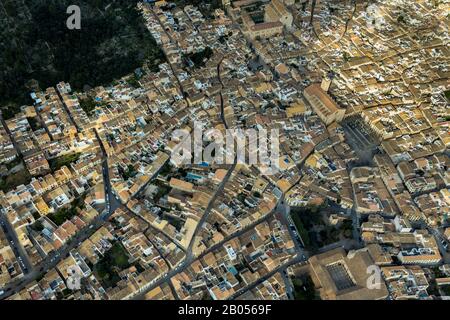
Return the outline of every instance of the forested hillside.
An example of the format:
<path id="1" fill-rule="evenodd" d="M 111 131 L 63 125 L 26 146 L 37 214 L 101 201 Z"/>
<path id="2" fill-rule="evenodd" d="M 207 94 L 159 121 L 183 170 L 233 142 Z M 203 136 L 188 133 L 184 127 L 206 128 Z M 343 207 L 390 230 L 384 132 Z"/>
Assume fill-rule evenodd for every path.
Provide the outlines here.
<path id="1" fill-rule="evenodd" d="M 163 59 L 162 52 L 146 29 L 141 16 L 136 9 L 137 0 L 1 0 L 0 8 L 0 106 L 28 104 L 28 93 L 36 84 L 35 79 L 42 90 L 63 80 L 70 82 L 73 88 L 81 89 L 86 85 L 93 86 L 105 84 L 130 72 L 142 65 L 146 59 L 152 69 Z M 66 12 L 68 6 L 74 4 L 81 7 L 81 30 L 69 30 L 66 26 L 66 21 L 69 16 Z"/>

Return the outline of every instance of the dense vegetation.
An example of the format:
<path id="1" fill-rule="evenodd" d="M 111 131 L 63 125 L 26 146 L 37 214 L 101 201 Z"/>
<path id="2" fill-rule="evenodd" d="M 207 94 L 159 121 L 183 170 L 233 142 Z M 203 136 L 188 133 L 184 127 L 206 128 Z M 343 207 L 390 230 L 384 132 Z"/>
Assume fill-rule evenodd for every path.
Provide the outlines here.
<path id="1" fill-rule="evenodd" d="M 48 214 L 47 217 L 57 225 L 59 226 L 61 225 L 68 220 L 69 220 L 78 214 L 78 209 L 83 209 L 85 206 L 84 201 L 86 197 L 86 194 L 83 194 L 83 195 L 75 199 L 70 205 L 70 207 L 64 207 L 53 213 Z"/>
<path id="2" fill-rule="evenodd" d="M 4 192 L 7 192 L 15 188 L 20 185 L 24 185 L 29 184 L 32 178 L 28 171 L 28 170 L 23 169 L 25 170 L 20 170 L 12 174 L 8 174 L 7 176 L 0 178 L 0 190 Z"/>
<path id="3" fill-rule="evenodd" d="M 443 286 L 442 285 L 441 290 L 444 294 L 446 296 L 450 296 L 450 285 L 445 285 L 447 286 Z"/>
<path id="4" fill-rule="evenodd" d="M 171 188 L 167 185 L 161 182 L 159 181 L 161 180 L 156 180 L 154 184 L 158 186 L 158 190 L 157 192 L 154 196 L 153 199 L 155 203 L 158 203 L 160 199 L 164 197 L 166 195 L 171 191 Z"/>
<path id="5" fill-rule="evenodd" d="M 119 272 L 129 267 L 130 265 L 128 260 L 129 260 L 127 253 L 120 242 L 115 242 L 111 248 L 106 252 L 103 257 L 94 267 L 94 273 L 99 277 L 100 281 L 105 288 L 113 287 L 120 281 Z"/>
<path id="6" fill-rule="evenodd" d="M 320 300 L 320 296 L 318 294 L 315 289 L 314 284 L 310 276 L 308 275 L 302 275 L 301 277 L 292 279 L 292 281 L 294 288 L 294 296 L 295 300 Z"/>
<path id="7" fill-rule="evenodd" d="M 91 97 L 87 97 L 87 98 L 79 100 L 80 105 L 82 109 L 87 113 L 85 114 L 91 115 L 95 109 L 98 103 Z"/>
<path id="8" fill-rule="evenodd" d="M 206 63 L 206 61 L 210 59 L 213 54 L 213 50 L 209 47 L 204 48 L 206 49 L 191 54 L 186 57 L 188 59 L 193 63 L 196 68 L 199 67 L 204 67 Z"/>
<path id="9" fill-rule="evenodd" d="M 18 105 L 8 105 L 7 107 L 1 108 L 2 113 L 2 117 L 6 120 L 8 120 L 12 118 L 14 118 L 15 115 L 21 111 L 20 106 Z M 23 104 L 27 104 L 27 99 L 31 104 L 31 99 L 28 100 L 25 96 L 23 100 Z M 2 98 L 0 94 L 0 107 L 1 105 Z M 0 91 L 1 89 L 2 84 L 0 81 Z M 23 91 L 25 89 L 19 89 Z M 8 102 L 11 102 L 11 100 L 8 100 Z"/>
<path id="10" fill-rule="evenodd" d="M 448 90 L 444 92 L 444 94 L 447 100 L 450 102 L 450 90 Z"/>
<path id="11" fill-rule="evenodd" d="M 30 126 L 33 131 L 36 131 L 42 128 L 37 117 L 27 117 L 27 120 Z"/>
<path id="12" fill-rule="evenodd" d="M 292 219 L 298 232 L 300 237 L 302 240 L 306 248 L 310 248 L 310 241 L 309 237 L 308 232 L 305 228 L 299 214 L 291 214 Z"/>
<path id="13" fill-rule="evenodd" d="M 34 0 L 30 1 L 20 0 L 6 0 L 0 6 L 0 19 L 2 27 L 0 31 L 0 106 L 31 103 L 27 93 L 39 84 L 40 88 L 51 86 L 62 80 L 70 82 L 75 89 L 82 89 L 85 85 L 94 86 L 108 83 L 133 71 L 147 61 L 150 68 L 154 70 L 163 58 L 163 54 L 146 28 L 142 17 L 136 8 L 137 0 Z M 81 7 L 81 30 L 69 30 L 65 25 L 69 16 L 66 12 L 67 7 L 73 4 Z"/>
<path id="14" fill-rule="evenodd" d="M 72 163 L 77 161 L 80 158 L 81 154 L 79 153 L 72 153 L 74 154 L 69 154 L 65 155 L 55 158 L 49 160 L 49 165 L 51 169 L 53 172 L 58 170 L 62 167 L 64 166 L 68 166 Z"/>
<path id="15" fill-rule="evenodd" d="M 119 165 L 118 170 L 123 179 L 127 181 L 128 180 L 133 177 L 138 173 L 136 169 L 132 165 L 128 165 L 125 169 L 120 166 Z"/>
<path id="16" fill-rule="evenodd" d="M 318 249 L 324 246 L 337 242 L 342 238 L 346 238 L 348 239 L 352 237 L 352 220 L 345 220 L 337 226 L 333 226 L 325 222 L 324 217 L 328 217 L 327 205 L 325 204 L 321 206 L 314 206 L 303 208 L 293 208 L 290 214 L 300 236 L 304 243 L 306 248 L 312 252 L 317 252 Z"/>

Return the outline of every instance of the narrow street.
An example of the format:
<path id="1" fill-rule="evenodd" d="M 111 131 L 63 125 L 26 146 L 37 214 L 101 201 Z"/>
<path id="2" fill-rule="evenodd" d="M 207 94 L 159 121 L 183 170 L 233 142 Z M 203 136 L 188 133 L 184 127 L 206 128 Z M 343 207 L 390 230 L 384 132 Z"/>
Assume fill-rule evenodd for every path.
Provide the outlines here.
<path id="1" fill-rule="evenodd" d="M 136 294 L 133 300 L 138 300 L 142 299 L 145 294 L 150 291 L 168 281 L 175 275 L 180 273 L 190 266 L 190 265 L 194 260 L 203 258 L 205 256 L 209 253 L 219 249 L 227 242 L 234 238 L 238 237 L 251 230 L 257 225 L 272 218 L 275 211 L 273 211 L 264 217 L 243 228 L 236 233 L 224 238 L 223 240 L 212 246 L 205 251 L 198 255 L 198 257 L 191 256 L 189 260 L 185 259 L 180 265 L 172 270 L 163 277 L 153 282 L 148 284 L 148 287 L 144 289 L 140 292 Z"/>
<path id="2" fill-rule="evenodd" d="M 3 230 L 5 234 L 9 244 L 13 251 L 22 270 L 25 275 L 33 271 L 33 267 L 28 256 L 25 251 L 17 237 L 17 235 L 14 229 L 6 217 L 4 213 L 0 213 L 0 226 Z"/>
<path id="3" fill-rule="evenodd" d="M 32 271 L 32 265 L 29 260 L 29 258 L 17 237 L 17 234 L 5 215 L 5 213 L 0 210 L 0 225 L 6 235 L 8 241 L 14 253 L 17 258 L 22 270 L 25 275 Z M 5 129 L 19 157 L 22 157 L 20 150 L 2 115 L 1 110 L 0 111 L 0 121 Z"/>
<path id="4" fill-rule="evenodd" d="M 238 290 L 227 299 L 228 300 L 233 300 L 237 298 L 245 292 L 253 289 L 264 282 L 265 281 L 276 274 L 276 273 L 281 272 L 287 268 L 295 264 L 304 262 L 301 257 L 298 257 L 298 256 L 293 259 L 279 266 L 273 270 L 269 272 L 250 285 L 245 287 Z"/>
<path id="5" fill-rule="evenodd" d="M 105 149 L 102 141 L 96 129 L 94 129 L 95 134 L 100 146 L 102 153 L 102 169 L 103 179 L 105 191 L 105 198 L 106 206 L 105 211 L 101 214 L 102 218 L 106 221 L 113 212 L 121 206 L 121 204 L 112 191 L 109 174 L 108 160 L 108 156 Z"/>
<path id="6" fill-rule="evenodd" d="M 6 288 L 0 288 L 5 292 L 0 297 L 1 300 L 23 289 L 30 283 L 39 278 L 50 270 L 56 267 L 58 263 L 70 255 L 70 251 L 76 248 L 84 241 L 93 235 L 99 228 L 103 226 L 109 217 L 120 205 L 120 203 L 113 195 L 110 184 L 107 157 L 104 147 L 96 132 L 95 132 L 99 140 L 103 155 L 102 169 L 105 188 L 106 207 L 104 212 L 93 220 L 92 222 L 79 232 L 60 249 L 51 253 L 43 259 L 41 263 L 32 268 L 25 253 L 20 251 L 19 247 L 15 246 L 18 250 L 19 256 L 25 255 L 26 259 L 22 258 L 24 262 L 29 264 L 28 269 L 29 272 L 22 278 L 12 282 Z M 0 222 L 4 219 L 3 215 L 0 215 Z M 15 236 L 15 232 L 9 232 L 7 233 Z M 1 227 L 7 227 L 8 223 L 3 226 L 3 222 Z M 13 240 L 14 243 L 18 243 Z"/>

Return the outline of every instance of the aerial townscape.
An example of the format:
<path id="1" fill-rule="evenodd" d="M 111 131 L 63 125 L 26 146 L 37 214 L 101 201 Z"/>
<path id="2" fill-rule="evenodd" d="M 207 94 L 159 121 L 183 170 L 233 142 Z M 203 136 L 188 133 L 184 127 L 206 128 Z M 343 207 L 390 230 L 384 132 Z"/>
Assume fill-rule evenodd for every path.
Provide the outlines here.
<path id="1" fill-rule="evenodd" d="M 81 30 L 67 30 L 65 8 L 60 33 L 39 38 L 29 58 L 13 59 L 18 49 L 12 40 L 6 50 L 1 42 L 0 62 L 10 66 L 1 73 L 0 126 L 0 300 L 450 300 L 450 0 L 215 0 L 211 1 L 147 0 L 133 3 L 134 26 L 110 41 L 105 39 L 90 57 L 78 55 L 76 49 L 52 50 L 56 62 L 42 61 L 43 69 L 37 69 L 37 53 L 54 47 L 55 38 L 65 47 L 73 33 L 83 33 L 83 6 L 81 12 Z M 173 156 L 184 141 L 176 132 L 196 133 L 199 125 L 216 133 L 265 131 L 277 133 L 278 158 L 255 164 L 214 148 L 215 157 L 226 153 L 228 161 L 191 161 L 187 164 L 176 163 Z M 13 16 L 30 18 L 33 7 L 21 0 L 0 2 L 0 20 L 6 24 Z M 250 138 L 243 143 L 249 157 L 265 149 Z M 127 29 L 123 25 L 93 34 L 94 40 Z M 208 149 L 212 137 L 200 136 L 200 149 Z M 77 66 L 59 56 L 71 50 Z M 22 68 L 29 78 L 22 82 L 17 69 Z M 118 7 L 125 1 L 107 1 Z M 112 14 L 107 6 L 102 8 L 107 16 Z M 112 79 L 106 77 L 105 65 Z"/>

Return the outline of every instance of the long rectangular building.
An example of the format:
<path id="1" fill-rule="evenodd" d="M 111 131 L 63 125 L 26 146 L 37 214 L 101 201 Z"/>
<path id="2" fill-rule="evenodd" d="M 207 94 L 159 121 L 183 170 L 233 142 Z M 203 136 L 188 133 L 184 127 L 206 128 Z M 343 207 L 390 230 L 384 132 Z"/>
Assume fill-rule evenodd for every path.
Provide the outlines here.
<path id="1" fill-rule="evenodd" d="M 320 84 L 313 84 L 304 89 L 304 95 L 316 113 L 327 126 L 335 121 L 338 122 L 342 121 L 345 114 L 345 109 L 340 108 L 332 98 L 321 88 Z"/>

